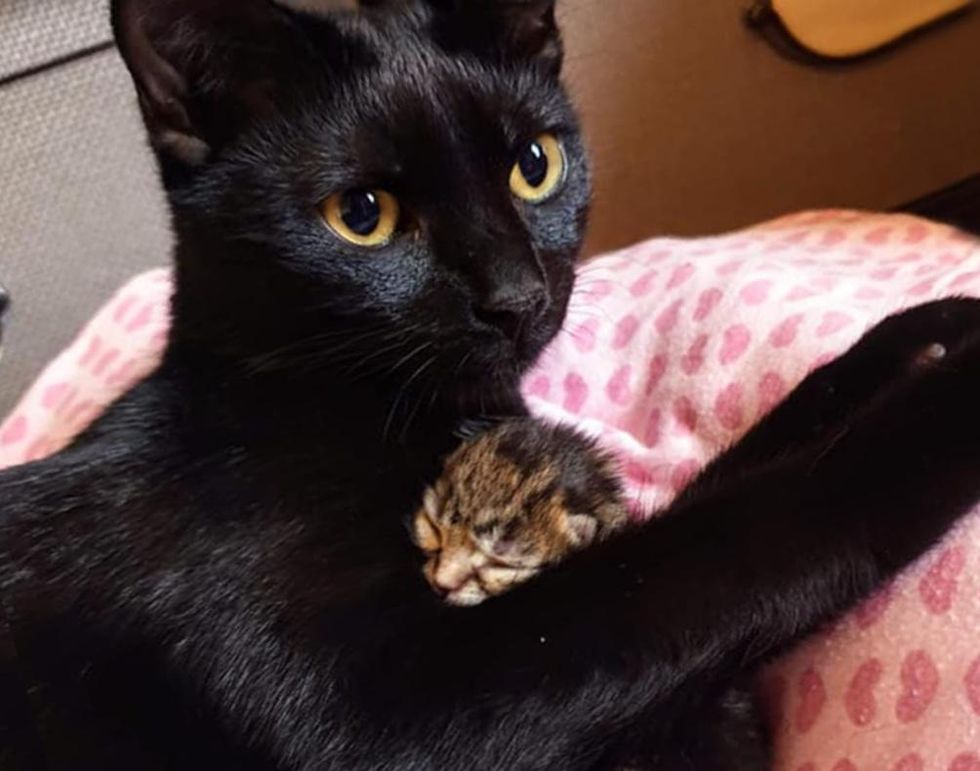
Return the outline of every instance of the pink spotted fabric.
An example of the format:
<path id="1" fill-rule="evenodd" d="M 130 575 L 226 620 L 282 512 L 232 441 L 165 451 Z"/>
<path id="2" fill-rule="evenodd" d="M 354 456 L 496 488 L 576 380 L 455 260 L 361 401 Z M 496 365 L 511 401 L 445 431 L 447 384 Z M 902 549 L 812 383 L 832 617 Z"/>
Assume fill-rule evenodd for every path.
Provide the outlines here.
<path id="1" fill-rule="evenodd" d="M 547 419 L 572 423 L 597 436 L 621 458 L 630 499 L 638 516 L 647 516 L 670 500 L 711 457 L 735 440 L 817 365 L 842 352 L 879 319 L 901 308 L 952 294 L 980 295 L 980 242 L 954 229 L 905 216 L 833 211 L 796 215 L 733 234 L 693 240 L 657 239 L 597 259 L 582 267 L 566 328 L 526 380 L 525 392 L 534 412 Z M 781 771 L 980 771 L 980 512 L 967 519 L 944 543 L 875 597 L 765 672 L 761 683 L 776 734 L 777 768 Z M 60 448 L 107 404 L 156 365 L 164 342 L 169 273 L 159 270 L 133 280 L 97 315 L 73 345 L 51 364 L 0 429 L 0 467 L 37 458 Z"/>

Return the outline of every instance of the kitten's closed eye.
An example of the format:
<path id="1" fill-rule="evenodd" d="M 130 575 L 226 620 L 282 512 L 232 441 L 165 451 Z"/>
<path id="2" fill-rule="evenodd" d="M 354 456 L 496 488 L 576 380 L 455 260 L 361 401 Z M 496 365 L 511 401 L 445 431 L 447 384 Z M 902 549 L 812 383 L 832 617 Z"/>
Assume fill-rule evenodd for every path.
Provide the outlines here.
<path id="1" fill-rule="evenodd" d="M 465 444 L 447 460 L 443 475 L 425 494 L 424 503 L 413 519 L 413 539 L 426 556 L 423 572 L 430 585 L 451 604 L 471 605 L 506 591 L 626 523 L 618 479 L 608 458 L 596 450 L 593 443 L 568 429 L 549 428 L 530 421 L 517 421 L 500 426 Z"/>

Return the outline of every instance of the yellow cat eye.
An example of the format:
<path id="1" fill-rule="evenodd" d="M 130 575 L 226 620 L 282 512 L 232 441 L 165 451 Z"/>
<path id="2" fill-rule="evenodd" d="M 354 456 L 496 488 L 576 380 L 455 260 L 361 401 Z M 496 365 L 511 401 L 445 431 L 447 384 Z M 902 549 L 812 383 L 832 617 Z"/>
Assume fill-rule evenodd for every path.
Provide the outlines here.
<path id="1" fill-rule="evenodd" d="M 333 232 L 347 242 L 364 247 L 376 247 L 384 245 L 392 238 L 398 226 L 400 215 L 400 207 L 396 198 L 383 190 L 354 189 L 331 195 L 321 205 L 321 213 L 324 220 Z"/>
<path id="2" fill-rule="evenodd" d="M 520 152 L 511 172 L 510 179 L 511 190 L 518 198 L 531 203 L 541 203 L 552 195 L 564 180 L 566 165 L 564 152 L 560 142 L 553 134 L 545 133 L 525 145 Z"/>

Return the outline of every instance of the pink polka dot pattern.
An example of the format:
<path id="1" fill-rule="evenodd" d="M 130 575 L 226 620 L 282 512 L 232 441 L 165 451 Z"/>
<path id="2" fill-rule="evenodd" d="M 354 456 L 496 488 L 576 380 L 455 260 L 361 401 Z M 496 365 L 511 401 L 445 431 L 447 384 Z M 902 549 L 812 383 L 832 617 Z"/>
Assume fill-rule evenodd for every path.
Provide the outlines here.
<path id="1" fill-rule="evenodd" d="M 632 392 L 630 383 L 632 374 L 632 369 L 628 364 L 618 369 L 607 384 L 606 389 L 606 394 L 610 402 L 622 406 L 628 405 L 631 402 Z"/>
<path id="2" fill-rule="evenodd" d="M 964 684 L 969 702 L 973 711 L 976 715 L 980 716 L 980 656 L 971 663 L 971 664 L 964 678 Z"/>
<path id="3" fill-rule="evenodd" d="M 662 434 L 663 415 L 660 409 L 653 409 L 649 415 L 644 433 L 643 440 L 646 445 L 650 447 L 656 446 L 659 442 Z"/>
<path id="4" fill-rule="evenodd" d="M 724 296 L 724 292 L 719 288 L 711 288 L 703 291 L 699 297 L 697 307 L 694 314 L 694 320 L 698 322 L 704 321 L 718 305 Z"/>
<path id="5" fill-rule="evenodd" d="M 748 327 L 743 324 L 735 324 L 723 331 L 723 342 L 719 358 L 721 365 L 729 365 L 739 360 L 749 347 L 752 337 Z"/>
<path id="6" fill-rule="evenodd" d="M 916 753 L 911 753 L 900 758 L 891 771 L 923 771 L 925 767 L 921 756 Z"/>
<path id="7" fill-rule="evenodd" d="M 803 314 L 794 314 L 781 321 L 772 331 L 769 337 L 769 341 L 772 346 L 776 348 L 785 348 L 794 342 L 799 332 L 799 328 L 804 319 Z"/>
<path id="8" fill-rule="evenodd" d="M 738 430 L 744 422 L 744 416 L 742 403 L 743 391 L 741 386 L 737 383 L 730 383 L 719 392 L 715 402 L 714 411 L 718 423 L 724 428 L 730 431 Z"/>
<path id="9" fill-rule="evenodd" d="M 828 337 L 840 331 L 853 322 L 853 318 L 846 314 L 832 310 L 824 315 L 820 324 L 816 331 L 817 337 Z"/>
<path id="10" fill-rule="evenodd" d="M 759 408 L 760 417 L 767 413 L 779 403 L 788 393 L 788 388 L 782 376 L 776 372 L 768 372 L 760 379 L 759 390 Z"/>
<path id="11" fill-rule="evenodd" d="M 689 459 L 681 462 L 675 466 L 670 476 L 670 484 L 675 493 L 683 490 L 686 486 L 696 475 L 700 469 L 700 464 L 695 459 Z"/>
<path id="12" fill-rule="evenodd" d="M 949 767 L 949 771 L 980 771 L 980 755 L 974 752 L 965 752 L 955 757 Z"/>
<path id="13" fill-rule="evenodd" d="M 15 412 L 6 422 L 0 432 L 0 446 L 12 446 L 21 443 L 28 435 L 29 422 L 25 414 L 19 414 Z"/>
<path id="14" fill-rule="evenodd" d="M 672 274 L 667 284 L 667 290 L 675 289 L 689 280 L 696 272 L 696 268 L 691 263 L 686 263 L 676 268 Z"/>
<path id="15" fill-rule="evenodd" d="M 928 571 L 919 584 L 919 592 L 925 607 L 933 614 L 940 614 L 948 612 L 952 606 L 958 583 L 958 578 L 965 564 L 965 556 L 963 547 L 956 545 L 943 552 L 939 558 Z"/>
<path id="16" fill-rule="evenodd" d="M 632 314 L 626 314 L 617 325 L 614 338 L 612 345 L 615 350 L 619 350 L 626 347 L 632 340 L 640 328 L 640 323 L 638 318 Z"/>
<path id="17" fill-rule="evenodd" d="M 902 693 L 896 705 L 896 716 L 903 723 L 910 723 L 920 719 L 935 699 L 940 683 L 937 667 L 926 651 L 918 650 L 909 654 L 902 663 L 901 672 Z"/>
<path id="18" fill-rule="evenodd" d="M 662 355 L 656 355 L 651 360 L 648 371 L 646 390 L 647 395 L 657 389 L 668 368 L 668 361 L 666 357 Z"/>
<path id="19" fill-rule="evenodd" d="M 657 271 L 647 271 L 630 286 L 630 293 L 635 297 L 641 297 L 647 295 L 652 289 L 658 274 Z"/>
<path id="20" fill-rule="evenodd" d="M 674 330 L 678 322 L 681 308 L 683 304 L 683 300 L 678 300 L 666 308 L 656 319 L 656 329 L 663 335 L 667 335 Z"/>
<path id="21" fill-rule="evenodd" d="M 883 666 L 878 659 L 872 658 L 862 664 L 858 669 L 851 680 L 845 696 L 845 707 L 850 720 L 857 726 L 867 726 L 873 719 L 877 710 L 874 690 L 883 674 Z"/>
<path id="22" fill-rule="evenodd" d="M 526 389 L 528 395 L 541 398 L 545 398 L 549 395 L 551 387 L 550 379 L 544 375 L 538 375 L 531 379 Z"/>
<path id="23" fill-rule="evenodd" d="M 734 441 L 820 362 L 846 348 L 868 328 L 895 309 L 955 293 L 980 296 L 980 243 L 956 230 L 905 216 L 833 211 L 798 214 L 737 233 L 703 240 L 656 239 L 583 264 L 566 326 L 524 384 L 529 407 L 544 419 L 579 424 L 621 459 L 628 501 L 639 518 L 665 505 L 720 450 Z M 980 626 L 980 516 L 974 516 L 938 549 L 850 615 L 769 668 L 765 677 L 783 685 L 770 691 L 765 704 L 774 724 L 776 771 L 980 771 L 980 651 L 976 631 Z M 55 360 L 0 427 L 0 467 L 56 452 L 118 396 L 155 367 L 166 339 L 170 276 L 158 270 L 129 282 L 97 315 L 68 350 Z"/>
<path id="24" fill-rule="evenodd" d="M 589 388 L 587 382 L 580 374 L 572 372 L 567 375 L 564 380 L 564 386 L 565 396 L 563 404 L 565 410 L 573 414 L 578 414 L 581 410 L 589 396 Z"/>
<path id="25" fill-rule="evenodd" d="M 705 334 L 700 334 L 694 341 L 688 349 L 687 352 L 681 360 L 680 365 L 684 373 L 688 375 L 694 375 L 702 368 L 705 362 L 705 352 L 710 338 Z"/>
<path id="26" fill-rule="evenodd" d="M 0 468 L 50 455 L 65 446 L 73 436 L 83 429 L 112 401 L 137 380 L 147 375 L 155 367 L 161 353 L 169 320 L 170 272 L 157 270 L 139 276 L 122 289 L 86 326 L 71 346 L 46 368 L 35 385 L 22 399 L 11 416 L 0 427 Z"/>
<path id="27" fill-rule="evenodd" d="M 681 429 L 691 431 L 695 430 L 698 424 L 699 416 L 697 409 L 692 400 L 687 397 L 680 397 L 674 402 L 673 409 L 673 414 L 677 424 Z"/>
<path id="28" fill-rule="evenodd" d="M 794 722 L 797 731 L 802 734 L 809 732 L 817 722 L 825 705 L 827 698 L 827 692 L 822 678 L 814 669 L 808 668 L 800 677 L 797 688 L 799 695 L 799 702 L 796 710 Z"/>

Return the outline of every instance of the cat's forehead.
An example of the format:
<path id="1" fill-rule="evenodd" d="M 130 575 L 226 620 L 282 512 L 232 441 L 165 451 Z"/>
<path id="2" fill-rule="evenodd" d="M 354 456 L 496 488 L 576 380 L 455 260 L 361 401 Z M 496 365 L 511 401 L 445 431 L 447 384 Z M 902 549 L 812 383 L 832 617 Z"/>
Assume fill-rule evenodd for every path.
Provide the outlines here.
<path id="1" fill-rule="evenodd" d="M 545 130 L 574 130 L 574 115 L 560 84 L 537 67 L 516 61 L 495 63 L 468 53 L 444 51 L 419 23 L 360 23 L 346 30 L 343 39 L 352 52 L 348 66 L 330 74 L 303 107 L 308 136 L 322 143 L 322 153 L 365 163 L 371 155 L 384 161 L 387 154 L 392 160 L 421 145 L 439 143 L 445 146 L 479 144 L 512 147 Z"/>

